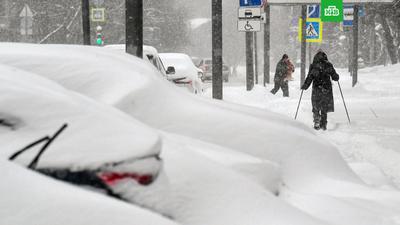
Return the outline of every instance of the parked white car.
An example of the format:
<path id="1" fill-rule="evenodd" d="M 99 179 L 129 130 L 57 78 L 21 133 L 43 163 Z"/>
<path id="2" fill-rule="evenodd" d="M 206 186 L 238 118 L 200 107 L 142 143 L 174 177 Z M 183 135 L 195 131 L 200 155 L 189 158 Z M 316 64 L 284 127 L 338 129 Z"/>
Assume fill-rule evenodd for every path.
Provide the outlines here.
<path id="1" fill-rule="evenodd" d="M 147 60 L 148 61 L 155 66 L 160 73 L 168 79 L 167 69 L 164 66 L 158 54 L 159 54 L 156 48 L 152 46 L 144 45 L 143 46 L 143 59 Z M 125 53 L 125 48 L 126 48 L 124 44 L 115 44 L 113 45 L 109 45 L 103 46 L 106 48 L 115 50 Z"/>
<path id="2" fill-rule="evenodd" d="M 182 76 L 181 70 L 182 66 L 179 66 L 179 70 L 180 71 L 176 72 L 176 66 L 165 66 L 163 62 L 160 58 L 160 56 L 156 48 L 151 46 L 143 45 L 143 58 L 151 63 L 166 79 L 172 82 L 178 86 L 187 88 L 190 92 L 199 93 L 203 91 L 203 89 L 199 81 L 194 78 L 190 78 L 191 76 L 186 75 Z M 121 52 L 125 53 L 125 45 L 107 45 L 106 48 L 117 50 Z M 203 74 L 201 70 L 197 68 L 198 72 L 198 76 L 201 78 Z"/>
<path id="3" fill-rule="evenodd" d="M 160 53 L 159 55 L 164 65 L 168 68 L 167 71 L 174 73 L 173 78 L 174 76 L 174 83 L 184 86 L 188 87 L 191 92 L 195 93 L 199 93 L 203 92 L 203 82 L 200 80 L 203 75 L 203 71 L 195 66 L 193 62 L 189 56 L 185 54 L 179 53 Z"/>

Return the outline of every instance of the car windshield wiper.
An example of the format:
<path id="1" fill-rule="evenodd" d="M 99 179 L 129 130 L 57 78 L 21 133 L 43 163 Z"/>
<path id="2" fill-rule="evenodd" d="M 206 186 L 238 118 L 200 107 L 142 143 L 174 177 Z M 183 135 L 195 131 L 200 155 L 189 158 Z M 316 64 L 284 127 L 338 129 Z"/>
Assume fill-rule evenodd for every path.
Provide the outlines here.
<path id="1" fill-rule="evenodd" d="M 64 124 L 52 137 L 46 136 L 28 145 L 22 149 L 16 152 L 9 157 L 11 161 L 15 159 L 23 153 L 35 146 L 44 142 L 46 143 L 41 147 L 38 153 L 35 157 L 30 163 L 28 167 L 29 168 L 43 174 L 54 178 L 60 180 L 71 183 L 77 185 L 90 186 L 95 188 L 104 190 L 107 195 L 114 197 L 118 199 L 123 200 L 121 196 L 113 192 L 97 175 L 97 171 L 89 171 L 91 170 L 83 171 L 72 171 L 69 169 L 45 169 L 47 168 L 38 169 L 36 168 L 39 160 L 43 153 L 58 136 L 67 128 L 68 124 Z"/>
<path id="2" fill-rule="evenodd" d="M 61 133 L 67 128 L 68 124 L 66 122 L 60 129 L 56 131 L 56 133 L 52 136 L 46 136 L 28 145 L 22 149 L 16 152 L 8 158 L 12 161 L 15 159 L 23 153 L 35 146 L 43 142 L 45 142 L 45 143 L 41 148 L 38 153 L 30 163 L 29 162 L 28 168 L 35 170 L 37 166 L 38 162 L 40 158 L 44 152 Z"/>

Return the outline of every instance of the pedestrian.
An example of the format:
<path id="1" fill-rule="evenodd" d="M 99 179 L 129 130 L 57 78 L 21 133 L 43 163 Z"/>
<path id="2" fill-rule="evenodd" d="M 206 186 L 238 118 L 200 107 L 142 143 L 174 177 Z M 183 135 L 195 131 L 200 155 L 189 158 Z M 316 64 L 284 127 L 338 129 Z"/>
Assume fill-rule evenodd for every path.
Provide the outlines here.
<path id="1" fill-rule="evenodd" d="M 281 89 L 282 89 L 283 95 L 285 97 L 289 97 L 289 91 L 288 84 L 288 80 L 284 79 L 287 77 L 289 69 L 289 65 L 288 62 L 289 58 L 287 54 L 283 54 L 282 58 L 278 63 L 276 67 L 276 70 L 274 78 L 274 87 L 271 91 L 271 93 L 275 95 L 278 90 Z"/>
<path id="2" fill-rule="evenodd" d="M 301 88 L 303 90 L 307 90 L 311 83 L 313 84 L 312 89 L 312 97 L 311 95 L 313 117 L 314 123 L 314 129 L 318 130 L 321 129 L 326 130 L 327 126 L 327 112 L 334 112 L 334 104 L 332 86 L 331 79 L 335 81 L 339 81 L 339 76 L 336 72 L 332 64 L 328 60 L 327 55 L 320 49 L 314 57 L 313 62 L 310 67 L 307 77 L 304 83 Z"/>

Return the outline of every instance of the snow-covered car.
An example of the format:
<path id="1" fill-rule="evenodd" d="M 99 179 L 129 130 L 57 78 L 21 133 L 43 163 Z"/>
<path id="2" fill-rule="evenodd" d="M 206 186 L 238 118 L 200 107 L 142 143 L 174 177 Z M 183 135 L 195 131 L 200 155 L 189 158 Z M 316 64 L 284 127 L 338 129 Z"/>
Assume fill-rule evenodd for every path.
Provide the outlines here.
<path id="1" fill-rule="evenodd" d="M 165 77 L 170 80 L 172 79 L 167 75 L 169 75 L 169 71 L 165 68 L 158 54 L 159 54 L 156 48 L 152 46 L 144 45 L 143 46 L 143 55 L 145 60 L 147 60 L 156 67 L 159 72 Z M 117 44 L 113 45 L 107 45 L 103 47 L 111 49 L 121 52 L 125 53 L 125 49 L 126 49 L 125 45 Z"/>
<path id="2" fill-rule="evenodd" d="M 212 79 L 212 59 L 210 58 L 203 58 L 205 59 L 201 59 L 197 66 L 198 67 L 204 71 L 204 72 L 201 78 L 202 80 L 203 81 Z M 230 67 L 224 62 L 222 67 L 223 79 L 224 82 L 228 82 L 231 74 L 230 69 Z"/>
<path id="3" fill-rule="evenodd" d="M 135 57 L 115 54 L 104 49 L 79 46 L 10 44 L 0 44 L 0 62 L 36 73 L 57 82 L 68 89 L 76 91 L 104 103 L 112 105 L 145 123 L 166 133 L 178 135 L 174 143 L 166 142 L 170 151 L 181 147 L 179 140 L 189 138 L 248 154 L 269 161 L 280 166 L 281 172 L 275 199 L 269 192 L 259 195 L 283 202 L 288 202 L 297 208 L 297 213 L 307 218 L 294 222 L 289 220 L 295 213 L 288 213 L 285 207 L 274 202 L 261 214 L 240 206 L 230 198 L 226 201 L 219 201 L 219 194 L 233 193 L 233 196 L 239 196 L 235 187 L 221 185 L 214 189 L 217 178 L 204 162 L 204 167 L 192 157 L 186 160 L 179 151 L 166 155 L 187 167 L 169 167 L 168 173 L 173 173 L 172 183 L 182 176 L 200 177 L 201 171 L 206 171 L 211 174 L 202 184 L 202 190 L 210 191 L 203 195 L 216 200 L 212 208 L 233 207 L 233 211 L 248 218 L 256 218 L 257 223 L 249 220 L 251 224 L 263 224 L 266 220 L 262 219 L 266 212 L 270 213 L 268 217 L 277 224 L 356 224 L 374 225 L 384 221 L 386 225 L 397 225 L 399 211 L 399 195 L 393 192 L 370 188 L 351 170 L 338 151 L 336 147 L 304 125 L 284 116 L 272 112 L 198 97 L 177 90 L 165 81 L 152 66 Z M 177 219 L 183 221 L 189 215 L 195 218 L 218 217 L 213 223 L 200 223 L 192 220 L 192 224 L 218 224 L 219 211 L 205 209 L 204 201 L 200 201 L 188 191 L 196 185 L 183 185 L 177 193 L 183 195 L 173 206 L 163 201 L 164 208 L 178 209 Z M 234 181 L 242 186 L 237 187 L 250 195 L 239 192 L 244 195 L 240 199 L 247 199 L 246 204 L 262 205 L 265 199 L 256 202 L 251 194 L 256 191 L 260 193 L 256 186 L 246 190 L 248 179 Z M 158 195 L 158 199 L 148 199 L 146 194 L 140 198 L 147 206 L 157 208 L 166 195 Z M 233 217 L 227 224 L 246 224 Z M 193 148 L 194 144 L 187 140 L 187 146 Z M 194 180 L 187 179 L 185 184 L 189 184 Z M 196 151 L 202 151 L 204 147 L 199 147 Z M 164 194 L 162 187 L 157 190 Z M 185 204 L 188 198 L 190 203 Z"/>
<path id="4" fill-rule="evenodd" d="M 41 225 L 83 225 L 87 224 L 106 225 L 124 225 L 128 224 L 137 225 L 177 225 L 177 224 L 155 213 L 149 211 L 137 206 L 113 199 L 97 193 L 60 182 L 27 169 L 21 166 L 4 159 L 0 158 L 0 170 L 2 174 L 0 189 L 0 224 L 5 225 L 13 224 L 24 225 L 40 224 Z"/>
<path id="5" fill-rule="evenodd" d="M 81 186 L 88 186 L 95 190 L 123 200 L 129 201 L 120 190 L 117 194 L 113 191 L 116 186 L 124 185 L 126 189 L 149 185 L 156 179 L 162 168 L 162 162 L 159 156 L 162 147 L 159 135 L 141 123 L 116 109 L 94 101 L 86 97 L 65 89 L 57 84 L 42 77 L 13 68 L 0 65 L 0 104 L 7 107 L 2 108 L 0 114 L 0 143 L 1 141 L 0 157 L 8 159 L 38 172 L 57 179 Z"/>
<path id="6" fill-rule="evenodd" d="M 203 92 L 203 84 L 201 78 L 203 75 L 203 71 L 195 66 L 193 62 L 189 56 L 185 54 L 181 53 L 160 53 L 159 55 L 164 65 L 168 68 L 167 71 L 171 69 L 174 73 L 173 77 L 176 84 L 188 87 L 191 92 L 195 93 L 199 93 Z"/>

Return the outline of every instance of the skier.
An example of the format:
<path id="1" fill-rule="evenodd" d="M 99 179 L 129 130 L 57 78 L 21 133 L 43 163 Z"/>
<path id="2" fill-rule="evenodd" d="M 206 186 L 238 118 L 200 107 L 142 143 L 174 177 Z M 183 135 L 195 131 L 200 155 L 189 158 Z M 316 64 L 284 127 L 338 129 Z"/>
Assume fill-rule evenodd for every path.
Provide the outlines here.
<path id="1" fill-rule="evenodd" d="M 288 74 L 289 66 L 288 62 L 289 58 L 287 54 L 284 54 L 282 58 L 278 63 L 276 67 L 276 70 L 274 78 L 274 87 L 270 92 L 275 95 L 278 90 L 281 89 L 282 89 L 283 95 L 283 97 L 289 97 L 289 95 L 288 80 L 284 78 L 286 78 Z"/>
<path id="2" fill-rule="evenodd" d="M 334 112 L 334 104 L 332 87 L 331 78 L 335 81 L 339 81 L 339 76 L 336 72 L 332 64 L 328 60 L 327 55 L 320 49 L 314 57 L 313 62 L 310 66 L 309 72 L 305 81 L 301 88 L 303 90 L 307 90 L 309 86 L 313 83 L 311 100 L 312 102 L 312 108 L 314 123 L 314 129 L 318 130 L 321 129 L 326 130 L 327 124 L 327 112 Z"/>

